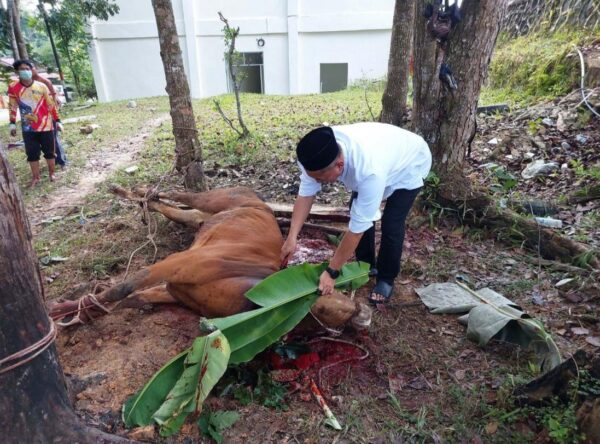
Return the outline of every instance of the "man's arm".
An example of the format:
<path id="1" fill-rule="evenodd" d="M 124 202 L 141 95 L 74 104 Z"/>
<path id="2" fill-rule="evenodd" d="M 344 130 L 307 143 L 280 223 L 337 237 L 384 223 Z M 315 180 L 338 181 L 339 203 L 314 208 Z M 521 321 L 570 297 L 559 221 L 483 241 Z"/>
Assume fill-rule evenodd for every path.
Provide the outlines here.
<path id="1" fill-rule="evenodd" d="M 282 264 L 286 264 L 296 247 L 297 238 L 305 221 L 310 213 L 315 196 L 298 196 L 294 205 L 290 227 L 286 240 L 282 248 L 281 255 L 281 260 Z"/>
<path id="2" fill-rule="evenodd" d="M 9 101 L 9 111 L 10 133 L 12 137 L 16 136 L 16 118 L 18 107 L 18 101 L 15 93 L 12 88 L 9 87 L 8 91 Z"/>
<path id="3" fill-rule="evenodd" d="M 335 270 L 340 270 L 341 268 L 349 259 L 354 253 L 364 233 L 354 233 L 350 231 L 346 231 L 331 260 L 330 259 L 329 267 Z"/>

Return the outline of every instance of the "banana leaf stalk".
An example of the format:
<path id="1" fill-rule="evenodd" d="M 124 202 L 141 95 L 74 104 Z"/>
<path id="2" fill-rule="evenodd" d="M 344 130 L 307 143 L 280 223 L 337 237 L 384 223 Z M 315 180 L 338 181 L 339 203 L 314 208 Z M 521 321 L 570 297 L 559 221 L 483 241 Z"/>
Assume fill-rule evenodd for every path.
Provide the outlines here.
<path id="1" fill-rule="evenodd" d="M 499 315 L 505 319 L 496 319 L 497 323 L 506 325 L 511 321 L 520 326 L 525 334 L 525 337 L 518 332 L 514 332 L 504 331 L 505 338 L 512 342 L 516 342 L 525 346 L 530 345 L 540 357 L 540 366 L 543 371 L 549 371 L 562 361 L 560 350 L 549 333 L 545 331 L 543 325 L 538 321 L 530 317 L 521 311 L 507 305 L 498 305 L 487 299 L 460 282 L 456 282 L 459 286 L 470 294 L 475 298 L 481 301 L 483 305 L 475 307 L 469 312 L 469 326 L 467 335 L 478 341 L 480 346 L 485 345 L 494 336 L 499 332 L 493 329 L 486 330 L 473 328 L 471 321 L 478 315 L 483 315 L 488 311 L 487 315 L 491 318 L 495 315 Z"/>
<path id="2" fill-rule="evenodd" d="M 314 395 L 319 405 L 322 409 L 326 417 L 325 423 L 331 427 L 336 430 L 343 430 L 340 424 L 336 418 L 327 404 L 318 387 L 313 379 L 309 377 L 309 383 L 312 394 Z"/>

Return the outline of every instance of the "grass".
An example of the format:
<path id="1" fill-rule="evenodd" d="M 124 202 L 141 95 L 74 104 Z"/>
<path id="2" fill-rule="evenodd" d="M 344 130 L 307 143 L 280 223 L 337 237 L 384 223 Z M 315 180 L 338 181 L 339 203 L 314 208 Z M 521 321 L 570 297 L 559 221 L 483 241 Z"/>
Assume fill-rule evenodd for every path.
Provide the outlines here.
<path id="1" fill-rule="evenodd" d="M 14 169 L 26 203 L 50 192 L 65 183 L 72 184 L 76 183 L 90 154 L 102 146 L 106 146 L 118 143 L 124 139 L 136 134 L 145 126 L 148 120 L 160 114 L 168 112 L 168 101 L 166 97 L 139 100 L 137 108 L 128 108 L 126 100 L 99 105 L 76 111 L 71 107 L 64 107 L 60 112 L 62 120 L 72 117 L 78 117 L 88 115 L 96 115 L 95 123 L 101 126 L 88 136 L 83 135 L 79 131 L 80 124 L 65 124 L 65 130 L 62 137 L 70 164 L 65 173 L 61 175 L 60 184 L 53 184 L 47 181 L 45 162 L 41 159 L 42 175 L 41 186 L 32 191 L 27 186 L 30 180 L 30 171 L 24 155 L 23 149 L 11 149 L 8 154 L 9 161 Z M 4 143 L 16 140 L 9 136 L 8 125 L 1 125 L 0 130 L 0 139 Z"/>
<path id="2" fill-rule="evenodd" d="M 579 58 L 571 56 L 574 52 L 573 45 L 581 46 L 589 43 L 600 37 L 600 29 L 592 33 L 584 33 L 580 31 L 563 31 L 552 34 L 540 32 L 512 39 L 501 37 L 497 46 L 490 66 L 488 84 L 482 91 L 480 99 L 480 104 L 505 103 L 512 105 L 525 105 L 544 99 L 552 99 L 558 96 L 569 92 L 579 85 L 580 77 Z"/>

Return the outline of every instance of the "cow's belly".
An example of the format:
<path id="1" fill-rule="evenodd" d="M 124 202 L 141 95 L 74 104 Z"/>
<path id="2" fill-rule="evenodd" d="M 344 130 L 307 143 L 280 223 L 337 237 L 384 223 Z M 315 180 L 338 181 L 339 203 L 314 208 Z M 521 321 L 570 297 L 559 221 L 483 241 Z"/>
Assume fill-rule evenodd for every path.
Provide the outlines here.
<path id="1" fill-rule="evenodd" d="M 167 290 L 172 296 L 185 305 L 199 314 L 208 318 L 223 317 L 246 311 L 252 308 L 252 303 L 243 296 L 245 292 L 262 280 L 260 278 L 242 277 L 235 277 L 211 281 L 202 285 L 184 284 L 167 284 Z"/>

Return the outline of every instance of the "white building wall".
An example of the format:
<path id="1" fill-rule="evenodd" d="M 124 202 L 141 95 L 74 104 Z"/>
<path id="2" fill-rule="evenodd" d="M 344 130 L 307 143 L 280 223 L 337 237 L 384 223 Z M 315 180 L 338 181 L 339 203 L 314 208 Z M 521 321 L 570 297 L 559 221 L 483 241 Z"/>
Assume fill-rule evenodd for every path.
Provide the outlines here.
<path id="1" fill-rule="evenodd" d="M 226 68 L 223 55 L 225 51 L 222 32 L 223 24 L 218 18 L 218 10 L 228 19 L 231 26 L 240 27 L 241 33 L 236 42 L 236 49 L 241 52 L 263 52 L 264 74 L 264 93 L 269 94 L 315 93 L 320 91 L 320 63 L 348 63 L 348 83 L 363 78 L 379 78 L 386 75 L 394 0 L 265 0 L 258 2 L 242 2 L 238 0 L 172 0 L 185 68 L 193 98 L 206 97 L 227 92 Z M 90 48 L 93 70 L 99 97 L 103 101 L 164 95 L 166 83 L 160 55 L 154 14 L 149 0 L 119 0 L 120 13 L 106 22 L 94 22 L 91 26 L 93 42 Z M 265 43 L 261 49 L 256 42 L 262 38 Z"/>

